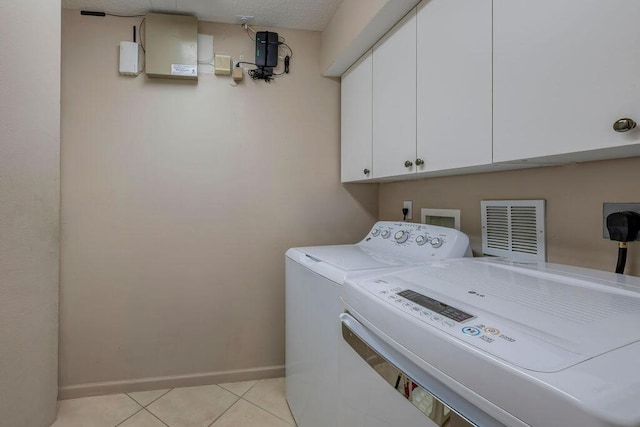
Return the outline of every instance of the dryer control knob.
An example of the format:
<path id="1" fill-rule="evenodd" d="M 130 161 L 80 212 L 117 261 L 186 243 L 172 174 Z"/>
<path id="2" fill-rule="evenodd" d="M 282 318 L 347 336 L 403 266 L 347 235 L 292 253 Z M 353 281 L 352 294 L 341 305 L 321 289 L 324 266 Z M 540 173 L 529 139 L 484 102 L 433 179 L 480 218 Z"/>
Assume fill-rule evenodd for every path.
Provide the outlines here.
<path id="1" fill-rule="evenodd" d="M 381 236 L 384 238 L 388 238 L 390 234 L 390 231 L 388 230 L 384 230 L 381 232 Z"/>
<path id="2" fill-rule="evenodd" d="M 375 229 L 370 233 L 375 237 L 377 237 L 380 233 L 380 229 Z"/>
<path id="3" fill-rule="evenodd" d="M 431 243 L 432 247 L 437 248 L 441 247 L 443 243 L 443 241 L 441 238 L 435 237 L 431 239 Z"/>
<path id="4" fill-rule="evenodd" d="M 416 237 L 416 243 L 421 246 L 425 244 L 427 241 L 426 237 L 422 235 Z"/>
<path id="5" fill-rule="evenodd" d="M 395 240 L 399 243 L 403 243 L 407 241 L 409 236 L 409 232 L 403 231 L 398 231 L 394 236 Z"/>

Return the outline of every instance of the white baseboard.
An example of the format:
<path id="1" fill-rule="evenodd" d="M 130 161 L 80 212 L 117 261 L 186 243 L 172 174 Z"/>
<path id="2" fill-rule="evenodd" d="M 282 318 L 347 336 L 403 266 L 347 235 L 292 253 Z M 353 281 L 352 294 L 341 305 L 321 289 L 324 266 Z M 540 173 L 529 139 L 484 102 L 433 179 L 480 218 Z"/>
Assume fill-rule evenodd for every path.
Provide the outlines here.
<path id="1" fill-rule="evenodd" d="M 285 366 L 271 366 L 266 367 L 203 373 L 126 380 L 83 384 L 59 387 L 58 400 L 101 395 L 183 387 L 224 383 L 254 380 L 283 377 L 285 373 Z"/>

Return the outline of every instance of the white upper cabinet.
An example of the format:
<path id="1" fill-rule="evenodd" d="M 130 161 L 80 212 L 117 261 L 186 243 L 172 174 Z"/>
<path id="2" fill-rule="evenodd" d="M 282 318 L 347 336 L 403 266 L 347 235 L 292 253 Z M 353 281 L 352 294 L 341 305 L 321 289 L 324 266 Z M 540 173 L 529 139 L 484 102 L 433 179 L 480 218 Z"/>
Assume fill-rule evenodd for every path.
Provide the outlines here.
<path id="1" fill-rule="evenodd" d="M 341 89 L 341 181 L 346 182 L 366 180 L 372 178 L 372 51 L 370 50 L 342 76 Z"/>
<path id="2" fill-rule="evenodd" d="M 494 0 L 494 162 L 513 161 L 549 156 L 560 161 L 574 161 L 639 155 L 640 132 L 636 129 L 626 133 L 616 133 L 612 127 L 617 120 L 628 117 L 640 122 L 640 0 Z"/>
<path id="3" fill-rule="evenodd" d="M 417 17 L 417 157 L 425 164 L 417 172 L 428 172 L 491 164 L 492 160 L 492 0 L 425 0 L 418 6 Z"/>
<path id="4" fill-rule="evenodd" d="M 415 173 L 416 147 L 416 10 L 414 9 L 373 47 L 373 164 L 372 173 L 374 178 Z"/>

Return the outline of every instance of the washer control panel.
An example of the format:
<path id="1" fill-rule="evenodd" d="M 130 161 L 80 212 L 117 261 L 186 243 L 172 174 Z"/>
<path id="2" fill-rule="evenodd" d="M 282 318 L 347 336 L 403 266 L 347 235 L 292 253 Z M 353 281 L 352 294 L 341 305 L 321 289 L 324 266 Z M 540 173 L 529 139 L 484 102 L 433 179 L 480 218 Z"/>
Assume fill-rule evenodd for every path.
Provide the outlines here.
<path id="1" fill-rule="evenodd" d="M 457 339 L 493 355 L 520 366 L 545 372 L 550 372 L 568 364 L 581 360 L 582 356 L 504 324 L 491 316 L 477 314 L 470 309 L 457 307 L 429 294 L 423 287 L 419 289 L 409 289 L 406 282 L 395 282 L 392 274 L 381 278 L 368 280 L 355 284 L 358 293 L 368 294 L 382 306 L 377 309 L 399 310 L 420 321 L 426 330 L 433 327 Z M 420 328 L 415 328 L 416 339 L 426 332 Z M 354 286 L 347 281 L 348 294 Z"/>
<path id="2" fill-rule="evenodd" d="M 376 223 L 364 240 L 358 244 L 371 247 L 403 252 L 403 255 L 429 259 L 456 258 L 470 255 L 468 236 L 455 229 L 424 224 L 401 222 L 380 221 Z"/>

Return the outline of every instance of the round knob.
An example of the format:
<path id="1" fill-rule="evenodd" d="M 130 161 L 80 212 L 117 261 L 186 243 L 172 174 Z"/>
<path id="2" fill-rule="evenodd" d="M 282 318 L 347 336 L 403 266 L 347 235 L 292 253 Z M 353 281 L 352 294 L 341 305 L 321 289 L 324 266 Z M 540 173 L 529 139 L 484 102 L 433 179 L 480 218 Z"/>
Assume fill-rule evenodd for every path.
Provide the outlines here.
<path id="1" fill-rule="evenodd" d="M 403 243 L 407 241 L 409 236 L 409 233 L 405 231 L 398 231 L 394 236 L 395 240 L 399 243 Z"/>
<path id="2" fill-rule="evenodd" d="M 365 175 L 369 175 L 370 171 L 369 169 L 365 168 L 363 171 L 363 172 Z"/>
<path id="3" fill-rule="evenodd" d="M 389 237 L 390 233 L 390 231 L 389 230 L 385 230 L 381 232 L 381 236 L 386 239 L 387 238 Z"/>
<path id="4" fill-rule="evenodd" d="M 416 162 L 415 162 L 417 166 L 421 166 L 425 163 L 423 159 L 418 158 L 417 160 L 416 158 Z"/>
<path id="5" fill-rule="evenodd" d="M 410 161 L 408 160 L 404 162 L 404 166 L 408 168 L 413 166 L 413 163 Z"/>
<path id="6" fill-rule="evenodd" d="M 374 229 L 371 234 L 375 237 L 379 235 L 380 234 L 380 230 L 378 229 Z"/>
<path id="7" fill-rule="evenodd" d="M 421 235 L 416 237 L 416 243 L 421 246 L 425 244 L 427 241 L 426 237 Z"/>
<path id="8" fill-rule="evenodd" d="M 637 124 L 636 123 L 633 119 L 627 118 L 623 118 L 618 120 L 613 124 L 613 129 L 617 132 L 626 132 L 630 130 L 635 128 Z"/>
<path id="9" fill-rule="evenodd" d="M 437 237 L 435 237 L 431 239 L 431 243 L 432 247 L 437 248 L 441 247 L 443 243 L 442 239 Z"/>

